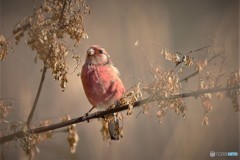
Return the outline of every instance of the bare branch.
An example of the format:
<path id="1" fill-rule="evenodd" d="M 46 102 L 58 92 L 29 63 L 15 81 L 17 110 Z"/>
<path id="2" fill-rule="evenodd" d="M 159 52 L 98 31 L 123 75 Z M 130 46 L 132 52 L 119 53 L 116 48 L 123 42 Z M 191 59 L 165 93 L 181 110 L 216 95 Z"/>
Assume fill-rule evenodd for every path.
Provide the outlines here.
<path id="1" fill-rule="evenodd" d="M 46 70 L 47 72 L 47 68 L 48 67 L 44 66 L 42 73 L 41 79 L 37 93 L 36 97 L 35 98 L 34 103 L 33 105 L 30 113 L 27 120 L 27 124 L 28 128 L 30 128 L 30 124 L 33 117 L 34 112 L 36 108 L 38 101 L 38 100 L 40 96 L 43 84 L 45 78 Z"/>
<path id="2" fill-rule="evenodd" d="M 90 114 L 86 116 L 83 116 L 66 121 L 61 122 L 51 125 L 43 127 L 41 127 L 33 129 L 29 129 L 26 131 L 20 131 L 6 136 L 0 137 L 0 144 L 19 138 L 23 138 L 26 134 L 27 133 L 31 134 L 34 133 L 36 134 L 44 132 L 49 131 L 68 126 L 73 124 L 78 123 L 84 122 L 89 120 L 92 119 L 100 118 L 113 113 L 122 111 L 127 110 L 129 106 L 128 105 L 120 106 L 118 103 L 115 108 L 103 111 L 98 111 L 94 113 Z M 174 95 L 167 97 L 156 97 L 151 96 L 142 100 L 136 101 L 133 105 L 134 108 L 150 102 L 153 102 L 159 100 L 169 100 L 178 98 L 197 97 L 200 95 L 208 93 L 216 93 L 216 92 L 232 90 L 240 88 L 240 85 L 233 85 L 235 86 L 217 88 L 213 88 L 204 90 L 200 90 L 181 94 Z"/>
<path id="3" fill-rule="evenodd" d="M 196 71 L 185 77 L 181 79 L 180 80 L 179 82 L 187 81 L 189 79 L 193 77 L 199 73 L 201 71 L 197 70 Z M 216 54 L 208 60 L 207 59 L 207 63 L 209 63 L 215 59 L 216 58 L 220 56 L 221 55 L 223 54 L 220 53 L 218 54 Z"/>

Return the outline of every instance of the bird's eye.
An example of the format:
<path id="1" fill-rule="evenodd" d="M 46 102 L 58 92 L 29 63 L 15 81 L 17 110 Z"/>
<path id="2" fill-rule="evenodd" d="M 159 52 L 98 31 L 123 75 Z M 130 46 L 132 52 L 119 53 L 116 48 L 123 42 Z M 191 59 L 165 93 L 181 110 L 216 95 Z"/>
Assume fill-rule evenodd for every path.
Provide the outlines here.
<path id="1" fill-rule="evenodd" d="M 102 50 L 98 50 L 100 51 L 98 52 L 102 54 L 104 52 Z"/>

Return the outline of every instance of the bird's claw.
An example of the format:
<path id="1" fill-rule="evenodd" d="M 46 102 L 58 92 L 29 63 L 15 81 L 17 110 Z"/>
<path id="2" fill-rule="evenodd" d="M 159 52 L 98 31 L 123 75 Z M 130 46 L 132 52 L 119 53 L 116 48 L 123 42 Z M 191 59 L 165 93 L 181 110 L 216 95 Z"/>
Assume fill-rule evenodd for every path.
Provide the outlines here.
<path id="1" fill-rule="evenodd" d="M 95 107 L 94 106 L 86 113 L 85 113 L 84 117 L 86 120 L 86 118 Z M 89 124 L 89 119 L 87 121 Z"/>
<path id="2" fill-rule="evenodd" d="M 88 112 L 84 114 L 84 119 L 86 119 L 89 114 L 89 112 Z M 87 119 L 88 124 L 89 123 L 89 119 Z"/>

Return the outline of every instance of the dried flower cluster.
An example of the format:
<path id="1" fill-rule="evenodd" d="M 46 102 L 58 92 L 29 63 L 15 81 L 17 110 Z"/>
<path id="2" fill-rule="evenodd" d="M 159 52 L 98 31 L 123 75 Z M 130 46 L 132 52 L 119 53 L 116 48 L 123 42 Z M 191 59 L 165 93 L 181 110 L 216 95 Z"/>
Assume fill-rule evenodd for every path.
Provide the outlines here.
<path id="1" fill-rule="evenodd" d="M 102 124 L 102 127 L 100 131 L 102 135 L 103 139 L 103 141 L 106 141 L 111 139 L 109 132 L 108 125 L 108 120 L 107 120 L 103 118 L 101 120 Z"/>
<path id="2" fill-rule="evenodd" d="M 36 145 L 36 135 L 34 134 L 32 134 L 25 132 L 25 136 L 21 139 L 21 146 L 22 148 L 29 157 L 30 160 L 33 160 L 36 155 L 36 153 L 39 153 L 39 149 Z"/>
<path id="3" fill-rule="evenodd" d="M 168 71 L 164 72 L 158 67 L 152 69 L 152 74 L 154 78 L 154 80 L 151 84 L 144 87 L 144 91 L 150 96 L 152 96 L 156 101 L 157 106 L 158 104 L 159 110 L 157 113 L 157 117 L 158 117 L 161 123 L 167 109 L 171 109 L 177 114 L 181 114 L 184 118 L 185 116 L 186 110 L 187 110 L 184 102 L 182 98 L 170 99 L 168 99 L 169 96 L 174 95 L 181 93 L 181 87 L 179 82 L 179 78 L 176 73 L 172 71 Z"/>
<path id="4" fill-rule="evenodd" d="M 200 60 L 196 62 L 196 71 L 197 71 L 201 72 L 207 65 L 208 63 L 206 59 L 204 60 Z"/>
<path id="5" fill-rule="evenodd" d="M 0 99 L 0 135 L 6 135 L 17 131 L 21 129 L 24 125 L 25 124 L 21 121 L 14 121 L 10 120 L 10 116 L 12 112 L 13 114 L 13 107 L 14 99 Z"/>
<path id="6" fill-rule="evenodd" d="M 30 160 L 34 159 L 36 155 L 36 154 L 40 152 L 40 150 L 37 146 L 38 144 L 43 142 L 47 140 L 52 138 L 52 131 L 50 131 L 42 133 L 37 134 L 31 133 L 26 132 L 27 130 L 26 126 L 23 130 L 25 134 L 24 138 L 21 139 L 21 144 L 22 148 L 26 153 L 29 157 Z M 51 125 L 51 122 L 48 120 L 46 120 L 41 122 L 39 127 L 45 127 Z"/>
<path id="7" fill-rule="evenodd" d="M 207 67 L 210 62 L 221 55 L 220 53 L 215 53 L 215 55 L 208 60 L 204 59 L 200 59 L 198 60 L 190 56 L 191 53 L 203 51 L 208 48 L 207 54 L 211 54 L 210 53 L 211 46 L 206 46 L 189 52 L 185 54 L 178 52 L 174 52 L 161 46 L 161 55 L 167 60 L 174 62 L 175 66 L 173 66 L 171 70 L 163 72 L 159 67 L 152 68 L 151 72 L 153 76 L 154 80 L 151 84 L 145 86 L 143 89 L 148 95 L 148 96 L 153 98 L 156 102 L 159 107 L 157 114 L 160 122 L 162 121 L 167 109 L 173 109 L 175 113 L 180 114 L 184 117 L 187 109 L 183 100 L 183 98 L 168 98 L 175 95 L 181 95 L 182 89 L 180 84 L 184 80 L 186 80 L 196 75 Z M 209 72 L 206 72 L 206 77 L 200 80 L 198 88 L 201 90 L 205 90 L 222 86 L 222 84 L 220 84 L 220 80 L 224 74 L 222 72 L 221 68 L 218 76 Z M 207 93 L 197 97 L 201 100 L 204 111 L 203 120 L 202 125 L 208 125 L 208 119 L 207 114 L 211 111 L 213 107 L 211 101 L 213 94 Z M 180 80 L 178 76 L 183 75 L 184 66 L 194 66 L 196 71 Z M 229 94 L 235 107 L 236 112 L 238 110 L 237 99 L 239 92 L 237 89 L 235 92 L 230 91 Z M 239 83 L 237 74 L 236 73 L 228 83 L 233 85 Z M 225 94 L 219 92 L 216 94 L 218 98 L 222 98 Z M 137 41 L 134 46 L 139 46 L 141 42 Z M 147 113 L 146 108 L 149 109 L 149 106 L 146 106 L 143 112 Z M 175 67 L 181 64 L 181 67 L 177 68 Z M 159 44 L 155 42 L 155 44 Z"/>
<path id="8" fill-rule="evenodd" d="M 63 90 L 66 86 L 67 80 L 68 67 L 66 61 L 68 55 L 70 50 L 68 45 L 62 39 L 67 35 L 74 41 L 76 46 L 82 38 L 87 38 L 87 34 L 85 32 L 83 24 L 83 17 L 85 14 L 89 14 L 89 7 L 86 5 L 84 0 L 45 0 L 41 6 L 35 10 L 34 15 L 26 18 L 16 25 L 13 31 L 17 43 L 24 36 L 25 31 L 28 37 L 26 41 L 32 50 L 36 51 L 37 53 L 35 60 L 39 59 L 43 62 L 45 67 L 53 69 L 51 70 L 55 80 L 60 80 L 60 85 Z M 74 59 L 79 61 L 79 54 L 76 59 L 76 53 L 74 53 Z"/>
<path id="9" fill-rule="evenodd" d="M 11 107 L 11 103 L 6 103 L 6 101 L 0 99 L 0 123 L 4 121 L 7 117 L 9 114 L 10 109 Z"/>
<path id="10" fill-rule="evenodd" d="M 130 106 L 128 108 L 127 115 L 132 115 L 133 104 L 137 101 L 141 99 L 143 95 L 142 94 L 140 87 L 140 83 L 139 83 L 133 87 L 126 92 L 123 97 L 124 98 L 121 98 L 119 102 L 120 102 L 121 105 L 126 105 Z"/>
<path id="11" fill-rule="evenodd" d="M 240 90 L 238 89 L 234 90 L 231 90 L 227 92 L 227 97 L 231 98 L 234 110 L 236 112 L 240 111 L 239 104 L 239 102 Z M 231 86 L 240 84 L 240 72 L 234 72 L 236 73 L 231 73 L 231 74 L 228 79 L 227 84 L 227 86 Z"/>
<path id="12" fill-rule="evenodd" d="M 23 130 L 25 134 L 24 138 L 21 139 L 21 145 L 23 149 L 29 157 L 29 159 L 33 159 L 40 150 L 37 146 L 39 144 L 53 137 L 53 132 L 51 131 L 49 131 L 37 134 L 27 132 L 27 128 L 23 126 Z M 76 125 L 74 124 L 69 126 L 68 126 L 67 130 L 68 136 L 67 140 L 68 140 L 70 147 L 70 149 L 71 153 L 75 153 L 76 151 L 77 144 L 79 140 L 79 137 L 77 133 Z M 51 125 L 51 121 L 47 120 L 40 122 L 40 126 L 38 127 L 45 127 Z M 65 116 L 63 116 L 61 120 L 63 123 L 63 121 L 67 121 L 71 119 L 69 115 Z"/>
<path id="13" fill-rule="evenodd" d="M 8 43 L 4 37 L 4 36 L 0 34 L 0 61 L 3 61 L 7 55 L 8 53 Z"/>
<path id="14" fill-rule="evenodd" d="M 198 87 L 199 90 L 204 90 L 209 89 L 220 86 L 219 81 L 222 75 L 218 75 L 218 76 L 209 72 L 206 72 L 206 77 L 204 79 L 200 79 Z M 212 100 L 212 94 L 210 93 L 207 93 L 203 94 L 198 97 L 201 101 L 204 111 L 203 119 L 202 121 L 202 125 L 207 125 L 209 124 L 207 115 L 209 114 L 209 113 L 213 108 L 211 100 Z M 223 96 L 222 93 L 218 93 L 215 95 L 220 98 L 219 96 Z"/>
<path id="15" fill-rule="evenodd" d="M 193 63 L 193 59 L 188 55 L 190 54 L 184 54 L 184 55 L 178 52 L 174 53 L 171 51 L 165 48 L 162 48 L 161 52 L 161 56 L 162 54 L 166 60 L 173 61 L 176 65 L 176 66 L 182 63 L 186 65 L 187 66 L 191 66 Z M 182 56 L 181 58 L 179 57 Z"/>
<path id="16" fill-rule="evenodd" d="M 74 124 L 67 127 L 69 128 L 67 130 L 68 134 L 68 140 L 70 147 L 70 151 L 71 153 L 75 153 L 76 151 L 77 146 L 79 139 L 78 132 L 77 134 L 76 124 Z M 62 117 L 62 121 L 67 121 L 71 119 L 69 115 Z"/>
<path id="17" fill-rule="evenodd" d="M 177 64 L 181 62 L 180 56 L 179 58 L 178 54 L 174 54 L 170 52 L 172 51 L 167 50 L 169 49 L 163 48 L 161 51 L 161 55 L 163 55 L 166 60 L 167 60 L 173 61 Z"/>
<path id="18" fill-rule="evenodd" d="M 200 96 L 199 97 L 201 101 L 202 105 L 204 109 L 204 114 L 202 122 L 202 125 L 207 125 L 209 124 L 207 114 L 211 111 L 213 107 L 211 102 L 212 96 L 213 95 L 209 93 L 205 93 L 207 94 L 204 94 Z M 210 86 L 208 84 L 207 85 L 205 81 L 201 80 L 200 79 L 199 88 L 200 89 L 208 89 Z"/>

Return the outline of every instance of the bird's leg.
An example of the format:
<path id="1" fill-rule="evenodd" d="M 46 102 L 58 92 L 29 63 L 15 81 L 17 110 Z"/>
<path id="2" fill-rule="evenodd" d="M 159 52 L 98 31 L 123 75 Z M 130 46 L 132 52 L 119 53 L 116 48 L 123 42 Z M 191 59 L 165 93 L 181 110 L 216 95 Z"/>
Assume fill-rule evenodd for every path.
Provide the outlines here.
<path id="1" fill-rule="evenodd" d="M 121 102 L 119 101 L 117 101 L 115 107 L 118 108 L 122 106 Z"/>
<path id="2" fill-rule="evenodd" d="M 95 107 L 93 106 L 86 114 L 85 112 L 85 116 L 86 118 Z M 89 120 L 86 121 L 89 123 Z"/>
<path id="3" fill-rule="evenodd" d="M 90 113 L 95 107 L 94 106 L 86 113 L 89 114 L 90 114 Z"/>

